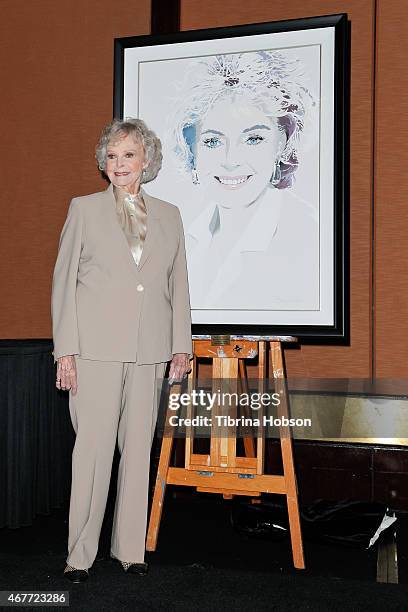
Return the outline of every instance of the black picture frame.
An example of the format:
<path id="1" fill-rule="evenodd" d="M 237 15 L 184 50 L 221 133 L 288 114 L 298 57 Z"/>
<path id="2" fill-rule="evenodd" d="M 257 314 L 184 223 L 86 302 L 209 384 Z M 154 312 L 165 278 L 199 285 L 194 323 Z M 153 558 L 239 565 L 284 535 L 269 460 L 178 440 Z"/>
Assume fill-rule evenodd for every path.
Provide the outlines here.
<path id="1" fill-rule="evenodd" d="M 332 320 L 330 324 L 291 324 L 233 323 L 193 322 L 193 335 L 228 334 L 250 336 L 263 336 L 274 335 L 297 336 L 302 343 L 333 344 L 348 344 L 350 340 L 349 269 L 349 82 L 350 75 L 349 61 L 348 22 L 346 13 L 292 20 L 172 33 L 119 38 L 114 40 L 114 80 L 113 115 L 117 118 L 123 118 L 125 97 L 125 72 L 126 52 L 130 49 L 157 48 L 169 49 L 168 45 L 179 45 L 185 43 L 204 41 L 219 41 L 259 35 L 330 29 L 334 34 L 333 99 L 333 193 L 332 198 L 333 214 L 332 269 L 333 279 Z"/>

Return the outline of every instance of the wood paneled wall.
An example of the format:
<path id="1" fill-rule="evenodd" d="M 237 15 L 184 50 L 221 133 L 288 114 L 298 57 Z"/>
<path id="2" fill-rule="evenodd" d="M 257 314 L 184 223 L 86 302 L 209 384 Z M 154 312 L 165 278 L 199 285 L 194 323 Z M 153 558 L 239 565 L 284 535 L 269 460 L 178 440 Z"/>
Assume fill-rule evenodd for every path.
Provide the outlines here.
<path id="1" fill-rule="evenodd" d="M 0 216 L 0 281 L 1 285 L 0 338 L 51 338 L 50 303 L 51 282 L 60 233 L 70 199 L 75 196 L 100 190 L 106 186 L 95 167 L 94 150 L 101 128 L 112 118 L 113 38 L 150 33 L 150 0 L 114 0 L 2 0 L 0 50 L 1 114 L 0 165 L 1 169 Z"/>
<path id="2" fill-rule="evenodd" d="M 376 376 L 408 379 L 408 186 L 407 175 L 408 153 L 407 145 L 408 135 L 408 73 L 407 69 L 408 43 L 406 28 L 408 17 L 408 3 L 404 0 L 377 0 L 375 114 L 375 157 L 374 180 L 375 206 L 374 265 L 375 275 L 374 343 L 373 352 Z"/>
<path id="3" fill-rule="evenodd" d="M 3 120 L 0 153 L 2 172 L 0 239 L 1 250 L 0 267 L 2 306 L 0 313 L 0 338 L 35 338 L 51 336 L 49 307 L 52 271 L 60 232 L 70 197 L 78 195 L 78 184 L 84 194 L 104 187 L 93 160 L 94 147 L 101 128 L 112 116 L 113 37 L 148 33 L 150 29 L 150 0 L 134 2 L 115 1 L 47 0 L 2 0 L 1 72 L 3 91 L 0 99 Z M 408 14 L 408 4 L 403 0 L 311 0 L 306 4 L 300 0 L 254 0 L 250 3 L 239 0 L 206 0 L 205 11 L 200 0 L 181 0 L 181 30 L 214 27 L 346 12 L 350 17 L 351 34 L 351 347 L 306 346 L 286 352 L 288 372 L 290 376 L 335 377 L 405 376 L 408 372 L 408 345 L 406 341 L 408 289 L 406 269 L 408 214 L 405 172 L 406 109 L 408 105 L 404 92 L 408 79 L 405 67 L 407 44 L 405 30 Z"/>

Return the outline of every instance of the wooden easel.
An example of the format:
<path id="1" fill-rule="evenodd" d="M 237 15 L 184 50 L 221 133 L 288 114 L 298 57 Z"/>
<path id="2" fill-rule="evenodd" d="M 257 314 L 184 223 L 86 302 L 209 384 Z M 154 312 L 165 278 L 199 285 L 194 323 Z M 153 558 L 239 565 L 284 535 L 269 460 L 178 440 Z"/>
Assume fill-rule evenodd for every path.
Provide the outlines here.
<path id="1" fill-rule="evenodd" d="M 305 569 L 300 523 L 296 479 L 294 467 L 291 435 L 289 426 L 280 426 L 279 431 L 284 475 L 274 475 L 264 474 L 264 427 L 259 428 L 255 441 L 252 436 L 244 438 L 245 457 L 236 456 L 236 437 L 224 435 L 218 426 L 215 435 L 211 431 L 210 454 L 198 454 L 193 452 L 193 428 L 186 428 L 185 467 L 170 467 L 170 460 L 174 436 L 174 428 L 169 425 L 170 412 L 168 408 L 149 522 L 146 544 L 146 550 L 155 551 L 167 484 L 193 486 L 197 491 L 222 494 L 224 498 L 230 499 L 235 495 L 244 495 L 256 498 L 260 496 L 262 492 L 286 495 L 294 566 L 299 569 Z M 193 340 L 194 356 L 192 370 L 189 376 L 189 383 L 193 383 L 197 375 L 197 359 L 201 357 L 213 358 L 212 381 L 227 379 L 232 393 L 238 382 L 239 372 L 242 385 L 246 382 L 244 359 L 254 358 L 258 353 L 258 376 L 260 387 L 267 376 L 267 349 L 269 345 L 276 394 L 280 393 L 280 403 L 277 409 L 277 417 L 289 417 L 288 395 L 284 374 L 282 342 L 297 342 L 296 338 L 291 337 L 271 336 L 258 340 L 247 339 L 231 336 L 231 344 L 213 344 L 211 340 Z M 230 406 L 228 413 L 232 416 Z"/>

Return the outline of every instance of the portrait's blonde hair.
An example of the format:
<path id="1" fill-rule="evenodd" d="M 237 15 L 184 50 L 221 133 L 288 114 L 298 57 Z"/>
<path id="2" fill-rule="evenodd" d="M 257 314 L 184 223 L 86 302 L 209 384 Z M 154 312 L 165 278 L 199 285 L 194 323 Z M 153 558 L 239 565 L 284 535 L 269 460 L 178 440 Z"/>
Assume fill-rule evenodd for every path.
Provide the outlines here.
<path id="1" fill-rule="evenodd" d="M 274 182 L 274 186 L 281 189 L 292 185 L 298 164 L 298 151 L 300 136 L 303 130 L 306 112 L 315 104 L 313 96 L 302 82 L 304 78 L 301 61 L 290 58 L 279 51 L 260 51 L 212 56 L 193 63 L 186 75 L 182 99 L 175 102 L 176 112 L 171 116 L 173 147 L 183 171 L 192 172 L 195 166 L 196 127 L 215 103 L 230 96 L 232 102 L 238 99 L 244 99 L 262 110 L 266 116 L 275 118 L 278 126 L 285 136 L 285 145 L 279 160 L 277 161 L 279 179 Z"/>

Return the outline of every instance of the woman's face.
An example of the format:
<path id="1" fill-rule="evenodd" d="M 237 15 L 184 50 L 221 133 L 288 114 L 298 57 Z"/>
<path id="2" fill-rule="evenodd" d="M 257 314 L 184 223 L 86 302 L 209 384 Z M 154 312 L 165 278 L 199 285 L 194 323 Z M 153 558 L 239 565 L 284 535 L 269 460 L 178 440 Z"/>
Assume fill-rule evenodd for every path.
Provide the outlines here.
<path id="1" fill-rule="evenodd" d="M 134 136 L 130 134 L 121 138 L 118 141 L 110 142 L 107 148 L 106 173 L 109 179 L 114 186 L 122 188 L 130 193 L 134 193 L 138 191 L 143 170 L 146 166 L 145 155 L 144 149 L 141 143 L 135 140 Z"/>
<path id="2" fill-rule="evenodd" d="M 270 184 L 275 161 L 284 148 L 285 138 L 274 119 L 270 118 L 260 109 L 250 104 L 229 98 L 215 104 L 197 127 L 196 156 L 196 168 L 199 182 L 203 185 L 209 197 L 224 207 L 246 206 L 254 202 Z"/>

